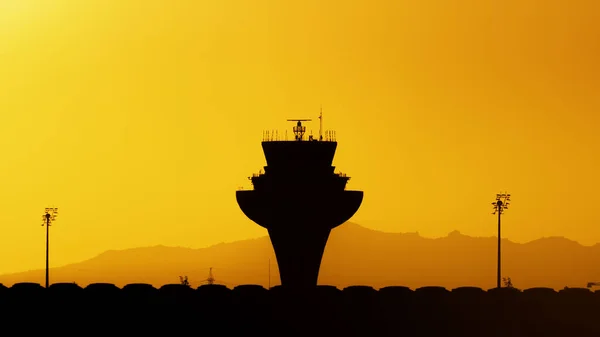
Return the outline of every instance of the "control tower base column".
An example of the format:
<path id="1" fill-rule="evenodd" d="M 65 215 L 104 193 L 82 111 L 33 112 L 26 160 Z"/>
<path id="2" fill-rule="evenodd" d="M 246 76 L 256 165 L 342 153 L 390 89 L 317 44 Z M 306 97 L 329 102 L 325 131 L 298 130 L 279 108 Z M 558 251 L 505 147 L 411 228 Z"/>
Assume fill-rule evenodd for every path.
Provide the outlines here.
<path id="1" fill-rule="evenodd" d="M 288 288 L 301 289 L 315 287 L 317 283 L 320 266 L 324 251 L 331 229 L 327 228 L 312 228 L 308 229 L 301 226 L 292 226 L 284 228 L 274 228 L 268 230 L 271 241 L 274 248 L 279 269 L 282 286 Z"/>

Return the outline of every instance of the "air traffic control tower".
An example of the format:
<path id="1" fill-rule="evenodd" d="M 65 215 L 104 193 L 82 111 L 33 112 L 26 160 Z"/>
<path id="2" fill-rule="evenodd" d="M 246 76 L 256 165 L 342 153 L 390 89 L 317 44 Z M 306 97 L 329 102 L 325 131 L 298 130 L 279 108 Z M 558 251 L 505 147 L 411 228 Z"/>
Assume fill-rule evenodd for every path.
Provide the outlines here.
<path id="1" fill-rule="evenodd" d="M 253 190 L 240 190 L 236 192 L 237 202 L 245 215 L 259 225 L 267 229 L 276 255 L 282 286 L 288 288 L 304 288 L 316 286 L 322 257 L 331 230 L 350 219 L 360 207 L 363 197 L 363 191 L 346 191 L 346 184 L 350 178 L 343 174 L 334 172 L 335 168 L 332 164 L 337 145 L 333 132 L 328 132 L 324 139 L 320 128 L 318 140 L 310 136 L 305 138 L 306 127 L 301 123 L 309 120 L 287 120 L 297 122 L 293 128 L 294 140 L 280 140 L 267 134 L 263 139 L 262 146 L 267 164 L 264 168 L 264 173 L 254 174 L 250 179 L 253 185 Z M 319 118 L 322 124 L 322 114 Z"/>

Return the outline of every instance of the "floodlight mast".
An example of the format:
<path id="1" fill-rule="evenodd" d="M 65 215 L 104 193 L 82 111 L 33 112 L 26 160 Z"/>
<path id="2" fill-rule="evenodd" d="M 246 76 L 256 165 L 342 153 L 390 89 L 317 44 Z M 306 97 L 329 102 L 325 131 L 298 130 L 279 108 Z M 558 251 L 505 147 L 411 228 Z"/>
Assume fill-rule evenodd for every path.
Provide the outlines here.
<path id="1" fill-rule="evenodd" d="M 48 288 L 49 286 L 49 228 L 51 225 L 51 223 L 55 221 L 58 214 L 58 208 L 45 208 L 45 213 L 42 217 L 43 223 L 42 221 L 42 226 L 46 226 L 46 259 L 45 282 L 45 287 Z"/>
<path id="2" fill-rule="evenodd" d="M 506 193 L 496 194 L 496 201 L 492 203 L 494 210 L 493 215 L 498 214 L 498 242 L 497 247 L 498 251 L 497 262 L 497 288 L 501 288 L 501 216 L 508 207 L 510 203 L 510 194 Z"/>

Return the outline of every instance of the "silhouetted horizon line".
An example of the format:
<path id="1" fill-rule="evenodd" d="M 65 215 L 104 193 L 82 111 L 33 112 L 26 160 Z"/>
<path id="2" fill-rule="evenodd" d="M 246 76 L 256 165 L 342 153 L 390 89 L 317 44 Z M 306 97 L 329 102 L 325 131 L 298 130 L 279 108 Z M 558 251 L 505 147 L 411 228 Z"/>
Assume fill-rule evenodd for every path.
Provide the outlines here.
<path id="1" fill-rule="evenodd" d="M 431 240 L 445 239 L 456 235 L 477 239 L 497 239 L 497 235 L 484 236 L 480 236 L 465 234 L 459 230 L 455 229 L 449 232 L 444 236 L 423 236 L 419 231 L 413 232 L 393 232 L 370 228 L 354 222 L 347 222 L 340 227 L 354 226 L 365 230 L 392 235 L 410 235 L 418 237 L 422 239 Z M 136 249 L 160 247 L 194 249 L 194 250 L 210 248 L 225 244 L 229 244 L 237 242 L 265 239 L 269 239 L 268 233 L 267 235 L 243 239 L 227 241 L 223 241 L 201 247 L 177 246 L 171 246 L 163 244 L 159 244 L 150 246 L 142 246 L 119 249 L 106 250 L 105 252 L 114 251 L 121 251 L 131 249 Z M 529 244 L 540 240 L 561 239 L 572 242 L 584 247 L 592 247 L 600 245 L 600 242 L 596 242 L 592 244 L 584 244 L 576 240 L 563 236 L 543 236 L 535 239 L 524 241 L 519 241 L 508 238 L 503 235 L 501 240 L 516 244 Z"/>
<path id="2" fill-rule="evenodd" d="M 227 241 L 223 241 L 211 244 L 201 247 L 197 247 L 161 244 L 141 246 L 105 250 L 87 259 L 63 265 L 62 266 L 88 261 L 89 260 L 107 253 L 116 252 L 121 252 L 131 250 L 139 250 L 155 248 L 183 249 L 190 250 L 201 250 L 208 249 L 224 245 L 257 240 L 269 240 L 268 234 L 263 236 Z M 485 236 L 476 236 L 465 234 L 457 230 L 452 230 L 445 236 L 433 237 L 421 235 L 419 232 L 391 232 L 374 229 L 352 222 L 348 222 L 342 226 L 353 225 L 365 230 L 391 235 L 395 235 L 414 236 L 426 240 L 440 240 L 460 236 L 472 239 L 497 239 L 497 235 Z M 503 236 L 502 241 L 520 245 L 530 244 L 545 240 L 559 239 L 576 244 L 583 247 L 593 247 L 600 246 L 600 241 L 590 245 L 583 244 L 577 241 L 564 236 L 545 236 L 524 242 L 512 240 Z"/>
<path id="3" fill-rule="evenodd" d="M 422 236 L 419 231 L 413 232 L 393 232 L 370 228 L 354 222 L 347 222 L 341 226 L 355 226 L 365 230 L 386 234 L 395 235 L 410 235 L 418 237 L 422 239 L 433 240 L 443 239 L 458 235 L 470 238 L 491 239 L 496 239 L 498 235 L 480 236 L 465 234 L 459 230 L 455 229 L 449 232 L 444 236 Z M 172 246 L 163 244 L 159 244 L 150 246 L 142 246 L 119 249 L 113 249 L 107 250 L 104 252 L 115 251 L 121 251 L 131 249 L 136 249 L 160 247 L 193 249 L 194 250 L 210 248 L 225 244 L 229 244 L 237 242 L 265 239 L 269 238 L 268 234 L 266 235 L 243 239 L 227 241 L 223 241 L 201 247 L 179 246 Z M 557 239 L 561 239 L 572 242 L 584 247 L 592 247 L 600 245 L 600 242 L 596 242 L 592 244 L 584 244 L 576 240 L 563 236 L 544 236 L 534 239 L 526 241 L 518 241 L 502 236 L 502 241 L 518 244 L 529 244 L 540 240 Z"/>
<path id="4" fill-rule="evenodd" d="M 269 235 L 265 235 L 257 237 L 218 243 L 196 248 L 183 246 L 174 246 L 162 244 L 115 249 L 108 249 L 81 259 L 71 262 L 51 267 L 51 270 L 69 267 L 104 257 L 108 254 L 132 251 L 141 251 L 155 249 L 179 249 L 189 251 L 197 251 L 208 250 L 216 247 L 254 241 L 269 240 Z M 411 237 L 425 241 L 429 240 L 434 241 L 446 240 L 455 238 L 492 240 L 496 240 L 497 236 L 472 236 L 464 234 L 457 230 L 452 231 L 445 236 L 441 237 L 425 237 L 416 232 L 388 232 L 380 230 L 368 228 L 354 222 L 348 222 L 342 226 L 342 230 L 349 227 L 360 230 L 387 235 Z M 564 242 L 581 247 L 590 248 L 600 247 L 600 243 L 596 243 L 592 245 L 585 245 L 565 237 L 559 236 L 551 236 L 540 238 L 525 242 L 519 242 L 513 241 L 507 238 L 501 240 L 509 244 L 524 245 L 529 245 L 551 240 L 560 240 Z M 4 277 L 33 272 L 39 272 L 43 268 L 29 269 L 0 273 L 0 276 Z"/>

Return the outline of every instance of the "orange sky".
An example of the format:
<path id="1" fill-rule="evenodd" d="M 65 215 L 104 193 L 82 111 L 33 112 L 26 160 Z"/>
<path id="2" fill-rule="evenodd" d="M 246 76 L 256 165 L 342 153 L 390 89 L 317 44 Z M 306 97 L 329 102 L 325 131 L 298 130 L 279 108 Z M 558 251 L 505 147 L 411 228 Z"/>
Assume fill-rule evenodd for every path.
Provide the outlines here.
<path id="1" fill-rule="evenodd" d="M 600 4 L 596 1 L 471 0 L 407 1 L 385 0 L 355 1 L 299 1 L 223 0 L 219 1 L 97 0 L 0 0 L 0 204 L 0 273 L 44 268 L 44 229 L 39 220 L 45 207 L 58 206 L 61 214 L 51 232 L 51 264 L 58 265 L 86 259 L 106 250 L 161 244 L 192 247 L 265 235 L 265 231 L 245 218 L 235 202 L 235 190 L 240 186 L 250 187 L 247 177 L 265 165 L 260 143 L 263 129 L 284 129 L 291 127 L 286 118 L 316 118 L 322 103 L 325 128 L 336 130 L 339 144 L 334 165 L 352 177 L 348 188 L 365 190 L 363 205 L 352 221 L 370 228 L 393 232 L 418 232 L 427 237 L 443 236 L 455 229 L 472 236 L 495 236 L 495 218 L 489 213 L 496 193 L 506 190 L 513 195 L 513 208 L 507 211 L 502 234 L 518 243 L 546 236 L 565 236 L 585 244 L 600 242 L 599 188 L 600 65 Z"/>

